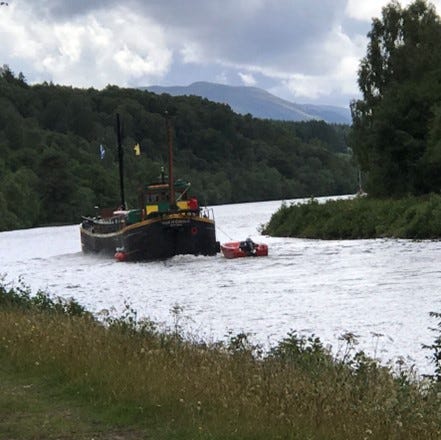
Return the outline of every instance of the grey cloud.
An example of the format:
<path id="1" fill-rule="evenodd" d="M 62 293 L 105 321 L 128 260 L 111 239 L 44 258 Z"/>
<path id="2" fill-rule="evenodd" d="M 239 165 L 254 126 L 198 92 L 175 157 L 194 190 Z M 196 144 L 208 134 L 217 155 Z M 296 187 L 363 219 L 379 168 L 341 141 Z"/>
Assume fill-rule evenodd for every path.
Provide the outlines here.
<path id="1" fill-rule="evenodd" d="M 344 17 L 341 23 L 344 30 L 347 35 L 352 38 L 359 36 L 367 36 L 367 35 L 371 28 L 371 22 L 367 21 L 361 21 L 350 18 Z"/>
<path id="2" fill-rule="evenodd" d="M 314 71 L 323 68 L 323 57 L 318 53 L 320 47 L 336 23 L 341 20 L 346 0 L 251 1 L 246 2 L 236 1 L 205 1 L 195 0 L 188 2 L 174 0 L 166 2 L 153 1 L 139 4 L 146 13 L 167 26 L 168 32 L 176 32 L 193 41 L 201 47 L 206 58 L 221 59 L 240 64 L 264 64 L 285 69 L 298 69 L 306 71 Z M 191 10 L 187 5 L 191 3 Z"/>
<path id="3" fill-rule="evenodd" d="M 41 0 L 37 1 L 33 0 L 20 0 L 20 3 L 27 4 L 28 9 L 30 9 L 35 16 L 51 21 L 65 20 L 76 16 L 80 16 L 84 14 L 106 8 L 111 8 L 121 2 L 114 0 Z"/>
<path id="4" fill-rule="evenodd" d="M 333 62 L 324 58 L 320 48 L 335 24 L 342 21 L 346 0 L 189 0 L 128 0 L 124 1 L 108 0 L 43 0 L 39 2 L 27 1 L 37 14 L 44 15 L 46 19 L 63 20 L 78 15 L 97 12 L 117 6 L 126 7 L 139 14 L 147 16 L 165 29 L 169 41 L 177 51 L 184 43 L 196 45 L 206 61 L 220 60 L 226 62 L 245 65 L 265 65 L 270 68 L 284 70 L 294 70 L 301 73 L 315 73 Z"/>
<path id="5" fill-rule="evenodd" d="M 125 45 L 123 29 L 117 29 L 117 17 L 125 18 L 124 14 L 129 14 L 130 20 L 135 16 L 146 18 L 136 25 L 140 41 L 148 41 L 149 29 L 143 29 L 139 23 L 161 27 L 161 36 L 156 43 L 173 54 L 167 75 L 162 71 L 155 77 L 166 82 L 182 83 L 185 77 L 191 83 L 191 78 L 213 81 L 220 77 L 231 79 L 239 70 L 244 73 L 251 72 L 259 78 L 258 86 L 267 81 L 273 81 L 286 86 L 288 79 L 300 74 L 306 76 L 313 81 L 315 76 L 326 82 L 329 75 L 334 75 L 334 84 L 336 88 L 335 70 L 341 58 L 354 55 L 354 48 L 336 30 L 340 30 L 360 45 L 360 36 L 365 36 L 370 26 L 365 22 L 349 19 L 345 14 L 347 0 L 117 0 L 11 0 L 28 10 L 33 19 L 41 21 L 50 29 L 51 24 L 68 22 L 74 18 L 78 24 L 83 16 L 93 15 L 102 26 L 111 30 L 113 38 L 121 38 L 121 44 Z M 82 66 L 87 71 L 91 67 L 83 65 L 87 48 L 82 47 L 82 55 L 74 69 L 81 71 Z M 183 54 L 183 49 L 193 49 L 195 54 L 190 64 Z M 135 81 L 149 81 L 147 77 L 138 77 Z M 136 51 L 136 45 L 128 44 L 132 51 Z M 213 76 L 201 78 L 203 71 L 207 76 L 211 72 Z M 129 32 L 125 38 L 133 38 Z M 190 69 L 198 69 L 195 74 Z M 146 56 L 147 48 L 142 55 Z"/>

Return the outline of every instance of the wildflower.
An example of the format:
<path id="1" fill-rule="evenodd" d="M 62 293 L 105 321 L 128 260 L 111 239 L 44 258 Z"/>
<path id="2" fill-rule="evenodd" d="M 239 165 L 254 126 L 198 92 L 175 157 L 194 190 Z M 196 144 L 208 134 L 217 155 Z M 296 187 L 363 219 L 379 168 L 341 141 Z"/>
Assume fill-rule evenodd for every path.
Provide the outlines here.
<path id="1" fill-rule="evenodd" d="M 368 427 L 365 431 L 366 436 L 365 436 L 363 440 L 367 440 L 373 433 L 374 432 L 370 429 Z"/>

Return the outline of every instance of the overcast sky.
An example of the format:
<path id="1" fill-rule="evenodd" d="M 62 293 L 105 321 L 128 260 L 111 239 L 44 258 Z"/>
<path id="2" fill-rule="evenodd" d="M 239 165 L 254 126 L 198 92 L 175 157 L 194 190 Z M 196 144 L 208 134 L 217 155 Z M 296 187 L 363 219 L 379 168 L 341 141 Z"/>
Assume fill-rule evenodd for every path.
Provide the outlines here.
<path id="1" fill-rule="evenodd" d="M 196 81 L 207 81 L 233 85 L 245 85 L 263 88 L 276 95 L 294 102 L 330 104 L 346 106 L 351 99 L 359 95 L 356 81 L 359 62 L 366 52 L 367 40 L 366 34 L 370 30 L 372 17 L 380 16 L 385 0 L 98 0 L 8 0 L 8 6 L 0 6 L 0 65 L 7 63 L 16 74 L 22 72 L 30 84 L 45 81 L 78 87 L 94 87 L 100 89 L 109 84 L 130 87 L 157 85 L 187 85 Z M 441 11 L 441 0 L 436 0 L 437 11 Z M 405 0 L 400 2 L 404 6 L 410 2 Z"/>

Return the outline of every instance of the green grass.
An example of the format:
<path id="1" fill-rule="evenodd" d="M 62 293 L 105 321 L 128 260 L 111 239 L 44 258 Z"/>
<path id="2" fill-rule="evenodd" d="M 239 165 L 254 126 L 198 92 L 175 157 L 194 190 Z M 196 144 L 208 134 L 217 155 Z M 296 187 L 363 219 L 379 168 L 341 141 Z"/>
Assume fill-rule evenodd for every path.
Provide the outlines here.
<path id="1" fill-rule="evenodd" d="M 308 203 L 288 206 L 284 204 L 271 218 L 263 230 L 264 233 L 273 236 L 326 239 L 354 239 L 377 238 L 437 239 L 441 238 L 441 195 L 431 194 L 423 197 L 409 197 L 401 199 L 374 199 L 367 197 L 362 197 L 349 200 L 333 200 L 320 205 L 316 200 L 312 200 Z"/>
<path id="2" fill-rule="evenodd" d="M 340 358 L 333 355 L 314 337 L 305 337 L 293 332 L 264 355 L 249 343 L 246 335 L 236 335 L 226 343 L 207 344 L 199 341 L 184 339 L 178 327 L 172 331 L 158 330 L 151 321 L 138 321 L 130 311 L 123 317 L 100 323 L 79 306 L 41 298 L 37 301 L 25 290 L 0 288 L 0 439 L 154 438 L 159 439 L 342 439 L 441 439 L 441 403 L 439 384 L 435 381 L 421 381 L 410 375 L 396 374 L 354 349 L 352 336 L 346 334 L 347 350 Z"/>
<path id="3" fill-rule="evenodd" d="M 68 395 L 60 384 L 51 383 L 48 379 L 37 374 L 31 375 L 27 372 L 19 372 L 11 367 L 4 358 L 0 370 L 0 438 L 5 440 L 68 439 L 84 440 L 97 439 L 140 439 L 145 438 L 145 432 L 139 429 L 122 428 L 110 423 L 103 416 L 87 403 Z"/>

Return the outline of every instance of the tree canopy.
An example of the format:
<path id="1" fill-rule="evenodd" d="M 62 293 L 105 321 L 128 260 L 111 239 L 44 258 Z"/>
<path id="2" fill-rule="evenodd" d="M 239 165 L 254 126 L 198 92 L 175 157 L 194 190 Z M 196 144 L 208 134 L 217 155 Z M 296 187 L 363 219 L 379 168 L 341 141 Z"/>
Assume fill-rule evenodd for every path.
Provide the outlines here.
<path id="1" fill-rule="evenodd" d="M 109 86 L 100 91 L 93 89 L 78 89 L 46 83 L 29 86 L 22 74 L 16 75 L 6 65 L 0 71 L 0 210 L 0 230 L 28 227 L 45 224 L 79 222 L 82 215 L 93 214 L 95 206 L 115 208 L 119 200 L 119 188 L 114 114 L 121 114 L 125 154 L 126 198 L 131 208 L 137 206 L 139 189 L 159 175 L 161 166 L 167 162 L 165 110 L 170 114 L 174 134 L 175 176 L 192 182 L 192 192 L 202 203 L 213 204 L 350 193 L 356 190 L 356 173 L 350 161 L 345 140 L 348 127 L 328 125 L 322 121 L 298 123 L 257 119 L 236 114 L 227 106 L 193 96 L 156 95 L 146 91 Z M 133 150 L 135 144 L 140 144 L 141 156 L 136 156 Z M 105 156 L 100 160 L 100 144 L 105 148 Z"/>
<path id="2" fill-rule="evenodd" d="M 350 144 L 361 169 L 368 177 L 366 188 L 369 194 L 376 196 L 399 196 L 405 194 L 421 194 L 441 190 L 441 81 L 441 23 L 434 6 L 424 0 L 417 0 L 404 8 L 395 0 L 382 9 L 382 17 L 373 19 L 366 56 L 361 60 L 358 76 L 358 82 L 363 98 L 351 103 L 353 125 L 350 137 Z"/>

